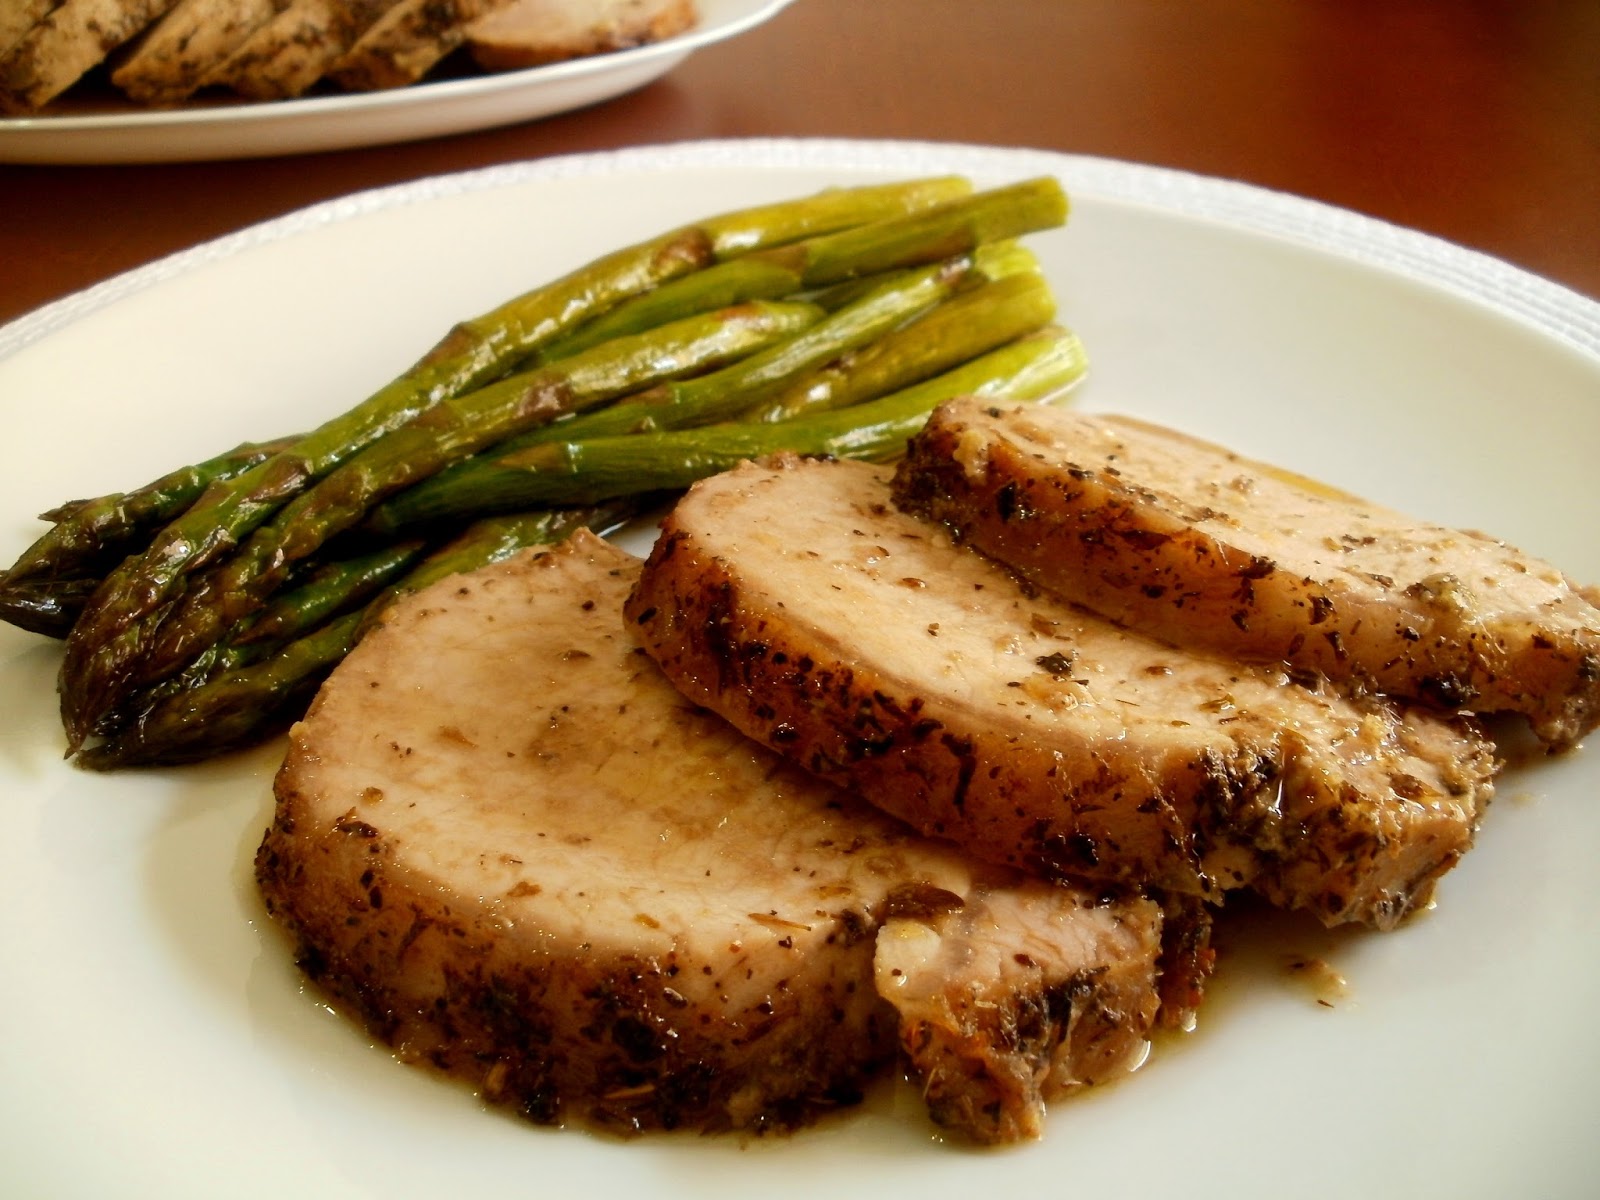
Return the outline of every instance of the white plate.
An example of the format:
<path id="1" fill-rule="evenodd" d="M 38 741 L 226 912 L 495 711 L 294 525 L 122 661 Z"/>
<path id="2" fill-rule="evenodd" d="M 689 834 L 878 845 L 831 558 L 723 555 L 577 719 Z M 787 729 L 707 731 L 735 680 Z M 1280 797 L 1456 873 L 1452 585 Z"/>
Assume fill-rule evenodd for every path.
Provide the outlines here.
<path id="1" fill-rule="evenodd" d="M 792 0 L 699 0 L 701 21 L 685 34 L 633 49 L 518 71 L 420 84 L 397 90 L 251 103 L 209 97 L 177 110 L 153 110 L 115 101 L 80 102 L 68 94 L 46 115 L 0 119 L 0 163 L 115 163 L 184 161 L 274 156 L 400 142 L 496 127 L 535 119 L 604 101 L 645 85 L 671 70 L 693 51 L 744 32 L 773 17 Z"/>
<path id="2" fill-rule="evenodd" d="M 93 1197 L 584 1195 L 715 1197 L 1052 1195 L 1228 1197 L 1580 1197 L 1600 1178 L 1600 961 L 1593 932 L 1600 913 L 1600 770 L 1589 751 L 1521 767 L 1507 777 L 1473 854 L 1443 883 L 1437 910 L 1394 934 L 1328 936 L 1291 921 L 1255 937 L 1232 933 L 1215 998 L 1195 1034 L 1161 1046 L 1135 1079 L 1056 1107 L 1043 1143 L 992 1155 L 937 1144 L 909 1096 L 887 1087 L 860 1110 L 785 1141 L 658 1137 L 625 1144 L 488 1114 L 463 1090 L 393 1061 L 304 990 L 254 896 L 249 861 L 268 816 L 277 747 L 201 768 L 99 777 L 63 766 L 53 707 L 54 645 L 0 628 L 0 964 L 0 1171 L 12 1196 Z M 354 401 L 405 365 L 452 322 L 609 248 L 697 215 L 845 181 L 957 170 L 987 182 L 1057 172 L 1076 198 L 1070 227 L 1033 240 L 1096 365 L 1078 404 L 1164 420 L 1434 519 L 1496 531 L 1588 580 L 1600 580 L 1593 464 L 1600 459 L 1600 306 L 1477 255 L 1304 201 L 1149 168 L 1041 153 L 903 144 L 759 142 L 692 145 L 532 163 L 402 187 L 311 210 L 158 264 L 0 329 L 0 558 L 9 559 L 37 529 L 27 517 L 64 498 L 129 484 L 238 440 L 301 427 Z M 1351 995 L 1327 1009 L 1284 975 L 1277 954 L 1322 953 L 1350 979 Z"/>

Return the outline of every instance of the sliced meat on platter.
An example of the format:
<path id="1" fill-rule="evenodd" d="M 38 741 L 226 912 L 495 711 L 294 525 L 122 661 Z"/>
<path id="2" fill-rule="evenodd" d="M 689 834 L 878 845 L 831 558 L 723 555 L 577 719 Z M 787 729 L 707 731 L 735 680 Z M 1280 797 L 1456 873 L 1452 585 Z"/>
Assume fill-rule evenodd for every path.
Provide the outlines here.
<path id="1" fill-rule="evenodd" d="M 943 528 L 894 509 L 884 467 L 784 458 L 745 466 L 697 484 L 667 518 L 627 610 L 648 648 L 678 688 L 765 744 L 830 781 L 843 784 L 928 834 L 949 838 L 972 853 L 1055 877 L 1102 879 L 1212 898 L 1248 885 L 1280 905 L 1310 910 L 1328 923 L 1359 921 L 1387 928 L 1429 898 L 1439 877 L 1470 847 L 1495 766 L 1490 746 L 1470 723 L 1296 685 L 1283 672 L 1165 645 L 1040 594 L 988 559 L 956 544 Z"/>
<path id="2" fill-rule="evenodd" d="M 292 0 L 282 10 L 252 31 L 206 78 L 206 84 L 224 85 L 251 99 L 280 99 L 298 96 L 310 89 L 370 26 L 395 4 L 395 0 Z"/>
<path id="3" fill-rule="evenodd" d="M 1055 886 L 973 860 L 784 763 L 672 689 L 620 616 L 639 562 L 585 533 L 563 546 L 445 581 L 398 604 L 331 677 L 292 739 L 277 785 L 278 810 L 256 858 L 267 907 L 295 933 L 306 969 L 404 1057 L 430 1062 L 538 1121 L 583 1121 L 612 1129 L 785 1127 L 855 1096 L 868 1076 L 905 1055 L 937 1118 L 985 1142 L 1036 1135 L 1045 1101 L 1136 1066 L 1157 1022 L 1186 1022 L 1204 955 L 1169 954 L 1161 977 L 1163 912 L 1152 900 Z M 1192 945 L 1194 927 L 1171 927 Z"/>
<path id="4" fill-rule="evenodd" d="M 1556 568 L 1491 537 L 1421 522 L 1173 431 L 1124 418 L 1088 416 L 1042 405 L 996 407 L 968 399 L 943 407 L 915 440 L 895 480 L 896 500 L 905 508 L 949 524 L 959 537 L 1044 587 L 1123 623 L 1180 643 L 1292 667 L 1447 708 L 1525 714 L 1541 738 L 1557 747 L 1572 743 L 1600 722 L 1600 609 Z"/>
<path id="5" fill-rule="evenodd" d="M 668 39 L 694 27 L 699 9 L 693 0 L 513 0 L 509 5 L 473 22 L 465 31 L 474 59 L 485 69 L 498 71 L 521 69 L 580 57 L 613 52 Z"/>
<path id="6" fill-rule="evenodd" d="M 0 5 L 0 59 L 44 17 L 60 4 L 62 0 L 7 0 L 6 4 Z"/>
<path id="7" fill-rule="evenodd" d="M 112 72 L 112 82 L 139 103 L 170 105 L 183 101 L 206 82 L 209 76 L 262 25 L 285 7 L 285 0 L 180 0 L 170 13 L 142 36 Z"/>
<path id="8" fill-rule="evenodd" d="M 510 0 L 397 0 L 355 40 L 348 50 L 330 66 L 329 76 L 343 88 L 360 91 L 403 87 L 419 81 L 447 55 L 466 42 L 466 27 L 473 21 L 506 5 Z"/>
<path id="9" fill-rule="evenodd" d="M 174 6 L 175 0 L 65 0 L 28 28 L 0 59 L 0 111 L 26 113 L 39 108 L 67 89 L 114 51 Z"/>

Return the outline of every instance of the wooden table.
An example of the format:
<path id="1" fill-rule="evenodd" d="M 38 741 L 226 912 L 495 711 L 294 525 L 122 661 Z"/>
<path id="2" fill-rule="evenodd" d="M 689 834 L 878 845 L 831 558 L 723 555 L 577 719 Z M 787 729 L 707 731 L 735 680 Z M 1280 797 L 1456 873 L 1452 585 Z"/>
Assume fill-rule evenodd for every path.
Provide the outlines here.
<path id="1" fill-rule="evenodd" d="M 850 0 L 800 0 L 750 34 L 697 53 L 662 80 L 608 104 L 520 126 L 417 143 L 288 158 L 175 165 L 0 168 L 0 321 L 174 251 L 314 202 L 361 189 L 499 162 L 637 144 L 759 136 L 910 138 L 1031 146 L 1147 162 L 1242 180 L 1331 202 L 1480 249 L 1600 299 L 1600 4 L 1588 0 Z"/>

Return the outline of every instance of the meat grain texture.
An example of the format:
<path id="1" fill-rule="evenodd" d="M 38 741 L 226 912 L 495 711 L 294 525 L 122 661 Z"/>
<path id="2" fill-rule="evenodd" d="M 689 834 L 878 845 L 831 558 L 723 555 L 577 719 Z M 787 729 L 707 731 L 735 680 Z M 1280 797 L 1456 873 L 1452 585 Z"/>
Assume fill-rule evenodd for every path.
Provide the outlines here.
<path id="1" fill-rule="evenodd" d="M 680 691 L 822 778 L 849 787 L 927 834 L 950 839 L 973 853 L 1052 878 L 1100 880 L 1219 901 L 1231 888 L 1250 887 L 1280 906 L 1307 909 L 1329 924 L 1356 921 L 1387 928 L 1428 900 L 1439 878 L 1470 848 L 1495 768 L 1491 747 L 1471 723 L 1297 684 L 1285 672 L 1160 643 L 1045 595 L 953 540 L 942 528 L 894 509 L 884 467 L 779 457 L 697 483 L 668 517 L 627 610 L 650 651 Z"/>
<path id="2" fill-rule="evenodd" d="M 894 482 L 901 506 L 949 526 L 964 541 L 1054 592 L 1123 624 L 1177 642 L 1265 663 L 1282 663 L 1347 684 L 1455 710 L 1526 715 L 1538 735 L 1555 748 L 1571 745 L 1600 722 L 1600 607 L 1556 568 L 1496 539 L 1413 519 L 1168 429 L 1118 417 L 1095 417 L 1046 406 L 996 406 L 967 399 L 942 407 L 913 442 Z"/>
<path id="3" fill-rule="evenodd" d="M 855 1098 L 872 1074 L 903 1060 L 939 1122 L 985 1143 L 1037 1136 L 1047 1100 L 1128 1071 L 1157 1021 L 1186 1022 L 1205 965 L 1203 922 L 1173 921 L 1163 961 L 1161 908 L 1138 895 L 1117 899 L 1027 878 L 929 840 L 765 751 L 669 686 L 620 616 L 639 563 L 596 538 L 581 534 L 566 545 L 443 582 L 402 602 L 334 673 L 292 738 L 277 784 L 277 812 L 257 855 L 258 882 L 269 909 L 296 937 L 305 969 L 405 1058 L 430 1063 L 538 1122 L 580 1121 L 613 1130 L 785 1128 Z"/>

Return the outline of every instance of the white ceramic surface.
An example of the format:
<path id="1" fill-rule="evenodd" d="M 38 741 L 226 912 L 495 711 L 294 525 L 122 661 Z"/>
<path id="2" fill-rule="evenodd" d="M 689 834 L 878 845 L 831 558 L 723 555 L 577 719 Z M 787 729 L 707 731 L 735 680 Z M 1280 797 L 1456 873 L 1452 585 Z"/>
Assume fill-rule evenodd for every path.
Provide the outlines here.
<path id="1" fill-rule="evenodd" d="M 519 71 L 423 83 L 407 88 L 379 92 L 313 96 L 294 100 L 252 103 L 209 97 L 182 108 L 157 111 L 111 100 L 86 105 L 68 95 L 47 115 L 0 118 L 0 163 L 116 163 L 182 161 L 277 156 L 415 140 L 524 122 L 607 100 L 645 85 L 670 71 L 693 51 L 740 34 L 773 17 L 792 0 L 699 0 L 701 19 L 696 27 L 677 37 L 633 49 Z"/>
<path id="2" fill-rule="evenodd" d="M 304 988 L 254 895 L 249 861 L 267 819 L 279 746 L 196 768 L 99 777 L 64 766 L 53 704 L 55 645 L 0 627 L 0 1193 L 22 1197 L 660 1196 L 693 1198 L 1057 1196 L 1578 1198 L 1600 1180 L 1600 955 L 1600 770 L 1590 750 L 1512 768 L 1471 855 L 1443 882 L 1436 910 L 1393 934 L 1328 934 L 1289 919 L 1224 929 L 1220 979 L 1196 1033 L 1162 1043 L 1135 1078 L 1056 1107 L 1041 1144 L 987 1154 L 939 1144 L 904 1090 L 886 1085 L 861 1108 L 789 1139 L 757 1143 L 670 1136 L 624 1143 L 520 1124 L 375 1047 Z M 30 515 L 66 498 L 128 485 L 242 439 L 301 428 L 349 404 L 402 368 L 451 323 L 611 247 L 700 214 L 841 182 L 955 170 L 987 182 L 1056 172 L 1076 200 L 1069 227 L 1032 240 L 1095 366 L 1076 403 L 1165 421 L 1427 517 L 1495 531 L 1590 581 L 1600 581 L 1594 463 L 1600 460 L 1600 305 L 1478 255 L 1305 201 L 1151 168 L 1035 152 L 900 143 L 754 142 L 674 146 L 523 164 L 352 197 L 210 244 L 86 292 L 0 330 L 0 559 L 9 560 L 38 529 Z M 1329 1008 L 1284 969 L 1291 955 L 1321 955 L 1350 982 Z"/>

